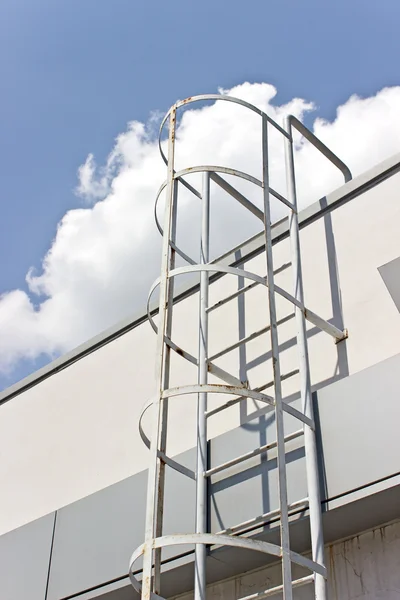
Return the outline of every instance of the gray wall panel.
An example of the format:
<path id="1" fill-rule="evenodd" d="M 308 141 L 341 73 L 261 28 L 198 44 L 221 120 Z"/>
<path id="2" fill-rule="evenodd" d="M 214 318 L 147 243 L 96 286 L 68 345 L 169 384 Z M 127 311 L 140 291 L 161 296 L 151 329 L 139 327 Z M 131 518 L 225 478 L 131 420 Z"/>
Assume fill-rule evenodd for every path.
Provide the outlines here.
<path id="1" fill-rule="evenodd" d="M 328 497 L 332 498 L 383 478 L 388 477 L 400 471 L 400 437 L 399 433 L 400 413 L 400 354 L 393 357 L 318 391 L 318 405 L 321 427 L 322 446 Z"/>
<path id="2" fill-rule="evenodd" d="M 54 522 L 54 512 L 0 537 L 0 599 L 5 600 L 44 600 L 46 589 Z"/>
<path id="3" fill-rule="evenodd" d="M 253 458 L 212 476 L 210 489 L 211 497 L 210 507 L 211 531 L 216 532 L 278 508 L 277 466 L 275 449 L 266 454 Z M 275 422 L 272 413 L 267 413 L 240 427 L 216 438 L 211 441 L 211 467 L 215 467 L 243 454 L 276 440 Z M 287 466 L 289 503 L 307 496 L 306 488 L 303 437 L 287 444 Z M 301 428 L 301 424 L 285 414 L 285 435 Z M 294 402 L 293 406 L 299 407 L 299 402 Z"/>
<path id="4" fill-rule="evenodd" d="M 50 576 L 48 600 L 57 600 L 89 589 L 95 586 L 102 586 L 113 580 L 127 575 L 129 558 L 135 549 L 143 543 L 147 478 L 147 472 L 142 472 L 68 506 L 58 511 Z M 192 531 L 194 523 L 194 481 L 168 468 L 165 492 L 166 496 L 167 514 L 165 533 Z M 187 452 L 183 458 L 186 465 L 193 468 L 195 452 Z M 190 548 L 167 548 L 163 558 L 173 555 L 177 552 L 190 550 Z M 138 561 L 138 569 L 142 565 Z"/>
<path id="5" fill-rule="evenodd" d="M 400 354 L 318 391 L 317 400 L 322 439 L 322 453 L 328 495 L 331 499 L 399 472 L 400 440 L 397 427 L 400 420 Z M 108 582 L 126 575 L 130 554 L 143 542 L 147 472 L 142 472 L 66 507 L 58 511 L 50 576 L 48 600 L 58 600 L 98 586 L 98 595 Z M 277 508 L 277 478 L 274 451 L 261 461 L 259 457 L 212 478 L 210 503 L 211 529 L 216 531 Z M 0 592 L 0 597 L 9 600 L 43 600 L 52 530 L 52 517 L 46 517 L 0 538 Z M 270 414 L 265 414 L 235 430 L 213 439 L 210 443 L 211 467 L 275 439 L 274 424 Z M 182 533 L 194 531 L 194 482 L 177 472 L 167 468 L 165 524 L 164 533 Z M 301 438 L 289 446 L 287 457 L 289 502 L 303 498 L 306 494 L 304 467 L 304 452 Z M 187 466 L 194 468 L 196 454 L 191 450 L 176 458 Z M 163 559 L 192 549 L 188 547 L 167 548 Z M 299 428 L 292 418 L 288 417 L 286 433 Z M 21 579 L 21 564 L 25 565 L 27 576 Z M 366 488 L 362 493 L 368 496 L 371 488 Z"/>
<path id="6" fill-rule="evenodd" d="M 135 544 L 142 540 L 144 528 L 143 521 L 147 480 L 147 473 L 143 472 L 59 510 L 58 513 L 50 575 L 48 600 L 57 600 L 126 574 L 129 557 Z"/>
<path id="7" fill-rule="evenodd" d="M 398 310 L 400 311 L 400 257 L 395 259 L 378 268 L 378 270 Z"/>

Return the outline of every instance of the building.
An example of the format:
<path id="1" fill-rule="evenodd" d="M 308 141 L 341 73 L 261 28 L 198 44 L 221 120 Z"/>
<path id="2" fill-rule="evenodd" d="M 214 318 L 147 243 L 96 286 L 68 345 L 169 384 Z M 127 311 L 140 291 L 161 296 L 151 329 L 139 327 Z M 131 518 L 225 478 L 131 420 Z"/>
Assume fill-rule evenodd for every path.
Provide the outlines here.
<path id="1" fill-rule="evenodd" d="M 125 600 L 139 598 L 128 575 L 129 557 L 145 541 L 148 472 L 159 483 L 157 465 L 165 464 L 165 491 L 158 497 L 164 513 L 163 535 L 167 541 L 161 555 L 161 593 L 164 598 L 193 599 L 195 547 L 193 537 L 172 539 L 173 534 L 228 535 L 244 543 L 197 543 L 198 565 L 207 566 L 207 592 L 197 583 L 196 600 L 282 598 L 282 573 L 290 562 L 294 599 L 323 598 L 325 593 L 316 591 L 326 567 L 329 600 L 393 600 L 400 597 L 400 313 L 400 153 L 353 180 L 342 163 L 303 128 L 301 132 L 346 174 L 345 184 L 298 214 L 298 223 L 289 220 L 296 199 L 288 194 L 290 215 L 271 225 L 265 220 L 266 235 L 257 235 L 221 258 L 216 269 L 202 272 L 200 284 L 186 281 L 174 295 L 172 326 L 167 308 L 156 320 L 154 307 L 149 308 L 154 325 L 165 317 L 165 332 L 174 342 L 157 341 L 145 312 L 102 334 L 2 393 L 0 415 L 0 534 L 0 598 L 7 600 L 88 600 Z M 187 385 L 185 392 L 169 392 L 168 427 L 158 458 L 142 443 L 151 437 L 150 410 L 141 415 L 145 401 L 156 397 L 155 361 L 164 391 Z M 203 201 L 202 264 L 207 263 L 207 203 L 210 179 L 262 220 L 272 192 L 263 179 L 264 211 L 259 210 L 221 177 L 222 168 L 203 166 Z M 313 400 L 313 414 L 303 410 L 308 368 L 298 340 L 305 318 Z M 167 194 L 174 203 L 173 183 L 188 176 L 189 170 L 174 174 L 171 153 L 174 144 L 172 124 L 170 136 Z M 197 404 L 207 391 L 207 441 L 196 428 Z M 295 246 L 300 231 L 302 272 L 294 280 L 303 284 L 305 301 L 293 288 L 293 273 L 300 255 Z M 206 356 L 198 337 L 200 295 L 200 323 L 208 332 Z M 321 555 L 319 521 L 321 515 L 326 558 Z M 229 382 L 224 394 L 215 394 L 217 381 Z M 266 266 L 269 284 L 274 281 L 275 293 L 266 294 Z M 131 567 L 139 580 L 142 566 L 140 560 Z M 288 541 L 289 553 L 274 554 L 273 548 L 283 549 Z M 271 357 L 275 352 L 280 371 L 273 370 Z M 282 532 L 285 519 L 290 530 L 286 542 Z M 165 221 L 173 229 L 173 207 Z M 170 364 L 169 380 L 165 381 L 165 360 Z M 278 414 L 279 386 L 284 409 Z M 198 450 L 206 454 L 199 469 Z M 269 247 L 274 261 L 264 260 Z M 204 491 L 203 513 L 198 508 Z M 290 135 L 287 165 L 290 173 Z M 268 148 L 264 146 L 264 160 L 267 165 Z M 165 269 L 175 267 L 165 259 Z M 315 442 L 315 465 L 311 453 Z M 292 597 L 287 583 L 286 598 Z"/>

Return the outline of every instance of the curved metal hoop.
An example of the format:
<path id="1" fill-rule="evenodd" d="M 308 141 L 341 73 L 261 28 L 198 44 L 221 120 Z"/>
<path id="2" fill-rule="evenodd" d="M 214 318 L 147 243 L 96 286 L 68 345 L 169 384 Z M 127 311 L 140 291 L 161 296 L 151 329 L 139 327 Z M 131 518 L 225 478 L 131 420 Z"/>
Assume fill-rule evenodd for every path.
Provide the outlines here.
<path id="1" fill-rule="evenodd" d="M 179 275 L 204 271 L 229 274 L 251 280 L 267 287 L 267 282 L 266 278 L 245 270 L 234 267 L 227 266 L 216 263 L 209 263 L 207 264 L 196 264 L 183 267 L 179 267 L 170 271 L 168 276 L 171 278 Z M 153 293 L 160 283 L 161 278 L 160 277 L 155 280 L 150 289 L 147 302 L 147 314 L 151 325 L 156 334 L 158 330 L 151 315 L 150 304 Z M 180 350 L 178 354 L 182 354 Z M 193 364 L 197 364 L 197 360 L 196 362 Z"/>
<path id="2" fill-rule="evenodd" d="M 274 398 L 270 396 L 258 391 L 230 385 L 214 384 L 193 384 L 168 389 L 163 392 L 162 397 L 163 399 L 198 393 L 202 392 L 214 394 L 230 394 L 238 397 L 249 398 L 263 402 L 272 406 L 276 405 Z M 158 451 L 158 456 L 167 464 L 172 468 L 194 480 L 195 478 L 194 472 L 165 454 L 164 452 Z M 139 429 L 141 437 L 146 446 L 150 449 L 150 440 L 146 434 L 143 427 L 142 422 L 144 415 L 148 409 L 152 406 L 153 400 L 149 400 L 145 405 L 140 416 L 139 423 Z M 302 412 L 284 403 L 282 409 L 301 421 L 313 426 Z"/>
<path id="3" fill-rule="evenodd" d="M 266 278 L 244 270 L 215 263 L 213 264 L 196 264 L 183 267 L 179 267 L 170 271 L 168 275 L 170 278 L 178 275 L 203 271 L 218 272 L 246 278 L 263 285 L 267 287 L 267 282 Z M 184 358 L 191 363 L 197 366 L 198 362 L 197 358 L 177 345 L 169 336 L 164 335 L 164 343 L 176 353 Z M 157 278 L 151 287 L 148 296 L 146 309 L 149 322 L 154 332 L 158 335 L 158 328 L 154 321 L 150 308 L 151 299 L 154 292 L 160 282 L 160 278 Z M 218 376 L 216 371 L 222 371 L 209 361 L 209 367 L 210 371 L 214 370 L 215 374 Z"/>
<path id="4" fill-rule="evenodd" d="M 193 96 L 178 102 L 170 108 L 160 125 L 159 140 L 159 150 L 165 165 L 169 162 L 162 149 L 161 140 L 162 135 L 165 124 L 171 113 L 175 108 L 175 110 L 193 103 L 204 101 L 223 101 L 233 103 L 244 107 L 254 112 L 260 116 L 267 119 L 267 121 L 282 133 L 287 138 L 291 139 L 290 135 L 286 130 L 281 127 L 263 111 L 250 103 L 235 97 L 221 94 L 208 94 L 204 95 Z"/>
<path id="5" fill-rule="evenodd" d="M 170 115 L 172 110 L 180 108 L 189 104 L 201 101 L 218 101 L 220 100 L 233 103 L 244 107 L 265 118 L 286 136 L 288 136 L 287 132 L 271 119 L 262 111 L 253 105 L 243 100 L 231 96 L 216 94 L 194 96 L 178 102 L 172 106 L 165 116 L 160 126 L 159 136 L 158 141 L 159 149 L 162 159 L 167 166 L 168 160 L 163 150 L 161 139 L 165 124 Z M 242 178 L 262 187 L 262 182 L 256 178 L 239 170 L 216 166 L 197 166 L 188 168 L 178 172 L 174 172 L 174 179 L 180 182 L 196 196 L 200 199 L 202 198 L 201 193 L 184 179 L 184 175 L 197 172 L 211 171 L 229 174 Z M 161 186 L 157 194 L 154 209 L 154 215 L 157 228 L 160 234 L 163 236 L 163 230 L 158 220 L 157 209 L 159 198 L 168 183 L 164 182 Z M 174 243 L 170 241 L 170 245 L 184 260 L 190 264 L 195 264 L 197 263 Z"/>
<path id="6" fill-rule="evenodd" d="M 195 479 L 195 473 L 177 461 L 174 460 L 164 453 L 158 450 L 158 456 L 164 463 L 168 465 L 175 470 L 187 476 L 192 479 Z M 143 427 L 142 421 L 144 416 L 147 411 L 153 404 L 153 398 L 147 402 L 143 408 L 139 418 L 139 432 L 142 440 L 146 446 L 146 447 L 150 449 L 150 440 L 146 434 Z"/>
<path id="7" fill-rule="evenodd" d="M 268 395 L 250 389 L 228 385 L 214 384 L 203 385 L 195 384 L 166 389 L 162 395 L 163 398 L 169 398 L 202 392 L 225 394 L 229 394 L 240 397 L 250 398 L 264 402 L 272 406 L 274 405 L 274 398 Z M 164 452 L 158 451 L 158 455 L 161 460 L 175 470 L 187 476 L 192 479 L 196 479 L 193 471 L 167 455 Z M 139 418 L 139 430 L 141 438 L 147 448 L 150 448 L 150 440 L 144 430 L 142 421 L 144 416 L 147 411 L 153 404 L 153 398 L 147 402 L 143 408 Z"/>
<path id="8" fill-rule="evenodd" d="M 227 546 L 251 550 L 278 557 L 282 557 L 282 548 L 275 544 L 268 542 L 222 534 L 190 534 L 168 535 L 152 539 L 152 549 L 162 548 L 176 545 L 199 544 Z M 290 556 L 291 561 L 312 571 L 326 577 L 326 568 L 315 562 L 295 552 L 291 551 Z M 134 575 L 133 568 L 135 563 L 145 550 L 146 544 L 143 544 L 134 551 L 129 562 L 129 577 L 132 585 L 137 592 L 141 593 L 141 584 Z M 151 600 L 166 600 L 161 596 L 152 592 Z"/>
<path id="9" fill-rule="evenodd" d="M 189 185 L 186 181 L 182 179 L 184 175 L 190 175 L 188 174 L 207 172 L 222 173 L 234 176 L 250 182 L 261 188 L 263 187 L 263 182 L 249 174 L 236 169 L 221 166 L 201 165 L 199 166 L 190 167 L 174 173 L 173 179 L 182 183 L 192 191 L 192 193 L 201 199 L 201 195 L 194 187 Z M 163 229 L 159 221 L 157 211 L 159 200 L 162 193 L 165 189 L 167 185 L 167 181 L 164 181 L 157 193 L 154 208 L 154 215 L 156 226 L 161 236 L 164 235 Z M 170 240 L 170 246 L 187 262 L 193 265 L 197 263 L 174 243 Z"/>
<path id="10" fill-rule="evenodd" d="M 229 274 L 251 280 L 268 288 L 268 283 L 267 279 L 251 272 L 234 267 L 227 266 L 216 263 L 209 263 L 207 264 L 195 264 L 176 268 L 170 271 L 168 275 L 171 278 L 179 275 L 204 271 Z M 169 337 L 165 336 L 164 340 L 169 347 L 192 363 L 197 365 L 197 359 L 192 355 L 175 344 Z M 160 278 L 157 278 L 152 285 L 149 292 L 147 303 L 147 313 L 150 324 L 156 334 L 158 333 L 158 328 L 153 319 L 150 308 L 150 304 L 153 293 L 160 283 Z M 304 306 L 293 297 L 280 287 L 275 285 L 274 288 L 276 292 L 304 311 Z"/>

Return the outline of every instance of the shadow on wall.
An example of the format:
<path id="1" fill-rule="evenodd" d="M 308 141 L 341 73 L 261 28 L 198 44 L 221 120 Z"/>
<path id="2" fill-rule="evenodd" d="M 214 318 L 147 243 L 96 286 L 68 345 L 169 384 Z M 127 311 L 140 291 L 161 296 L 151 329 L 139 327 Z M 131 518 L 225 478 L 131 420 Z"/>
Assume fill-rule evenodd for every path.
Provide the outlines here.
<path id="1" fill-rule="evenodd" d="M 232 474 L 227 474 L 224 478 L 210 484 L 210 507 L 221 530 L 230 525 L 223 522 L 218 505 L 221 492 L 251 479 L 260 478 L 263 514 L 277 507 L 271 505 L 271 496 L 277 492 L 271 490 L 271 472 L 277 469 L 276 458 L 269 458 L 265 452 L 259 456 L 258 463 L 249 465 Z M 328 268 L 330 292 L 331 314 L 327 320 L 343 331 L 345 327 L 343 315 L 337 258 L 331 213 L 327 212 L 324 218 L 324 239 L 328 260 Z M 242 429 L 257 435 L 258 446 L 263 446 L 276 439 L 275 428 L 275 419 L 272 407 L 268 406 L 250 412 L 248 403 L 244 398 L 240 403 L 240 423 Z M 322 499 L 326 496 L 326 482 L 322 441 L 319 432 L 319 417 L 315 391 L 349 375 L 347 348 L 345 340 L 335 345 L 337 356 L 336 362 L 332 375 L 313 386 L 313 401 L 317 433 L 318 453 Z M 251 370 L 270 361 L 272 357 L 270 350 L 248 361 L 246 344 L 239 346 L 239 373 L 241 381 L 248 381 Z M 246 331 L 246 294 L 242 293 L 237 297 L 238 339 L 243 339 L 252 332 Z M 291 462 L 304 458 L 304 446 L 286 453 L 286 462 L 289 468 Z M 292 337 L 278 345 L 281 353 L 297 346 L 297 337 Z M 299 400 L 301 392 L 297 391 L 284 398 L 285 402 L 292 403 Z M 316 326 L 307 331 L 307 338 L 311 339 L 321 331 Z M 238 277 L 238 290 L 245 288 L 245 278 Z M 324 197 L 320 202 L 322 211 L 328 205 Z M 235 260 L 240 263 L 241 251 L 235 253 Z M 298 369 L 291 371 L 292 375 L 298 374 Z M 290 263 L 280 268 L 290 268 Z M 289 319 L 295 315 L 288 315 Z"/>

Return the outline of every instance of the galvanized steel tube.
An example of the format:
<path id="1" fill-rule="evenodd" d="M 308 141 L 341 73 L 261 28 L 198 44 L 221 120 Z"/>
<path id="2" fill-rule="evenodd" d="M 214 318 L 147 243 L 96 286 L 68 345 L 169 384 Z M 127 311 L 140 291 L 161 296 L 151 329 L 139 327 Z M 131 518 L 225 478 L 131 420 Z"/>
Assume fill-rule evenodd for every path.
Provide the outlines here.
<path id="1" fill-rule="evenodd" d="M 283 600 L 292 600 L 292 587 L 289 528 L 286 468 L 284 431 L 282 397 L 282 393 L 277 325 L 272 249 L 270 200 L 268 158 L 268 119 L 263 115 L 262 122 L 262 142 L 264 214 L 265 247 L 266 253 L 268 290 L 270 321 L 270 331 L 275 400 L 275 417 L 277 445 L 278 480 L 280 512 L 280 530 L 282 555 Z"/>
<path id="2" fill-rule="evenodd" d="M 207 478 L 205 474 L 208 466 L 207 453 L 207 420 L 206 416 L 207 406 L 207 393 L 202 391 L 198 394 L 197 415 L 197 455 L 196 478 L 196 533 L 207 533 Z M 198 368 L 198 382 L 200 386 L 208 383 L 208 318 L 209 272 L 202 270 L 200 274 L 199 313 L 199 345 Z M 210 172 L 203 172 L 201 237 L 200 252 L 200 264 L 205 264 L 209 262 L 209 231 L 210 209 Z M 206 545 L 197 543 L 195 553 L 195 577 L 194 600 L 206 600 Z"/>
<path id="3" fill-rule="evenodd" d="M 304 428 L 304 437 L 306 457 L 306 466 L 309 502 L 310 524 L 312 548 L 312 560 L 324 566 L 324 551 L 321 506 L 318 470 L 317 449 L 315 431 L 305 423 Z M 297 328 L 297 342 L 299 357 L 299 366 L 301 386 L 302 410 L 309 419 L 313 420 L 313 412 L 310 375 L 305 317 L 304 312 L 295 304 L 295 313 Z M 289 219 L 291 250 L 291 256 L 295 297 L 301 305 L 304 305 L 304 295 L 302 277 L 298 216 L 297 211 L 293 211 Z M 287 182 L 287 193 L 290 202 L 297 208 L 297 201 L 295 183 L 295 174 L 292 135 L 285 139 L 285 151 Z M 315 572 L 315 600 L 326 600 L 327 596 L 325 577 Z M 286 118 L 287 132 L 291 135 L 290 118 Z"/>

